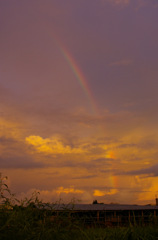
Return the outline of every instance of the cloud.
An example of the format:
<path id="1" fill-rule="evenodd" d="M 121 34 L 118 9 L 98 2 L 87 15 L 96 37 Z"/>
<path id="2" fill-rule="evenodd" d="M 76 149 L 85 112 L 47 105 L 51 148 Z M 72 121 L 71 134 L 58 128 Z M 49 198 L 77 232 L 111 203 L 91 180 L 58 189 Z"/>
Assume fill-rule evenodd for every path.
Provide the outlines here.
<path id="1" fill-rule="evenodd" d="M 35 162 L 31 157 L 22 155 L 21 157 L 17 156 L 0 157 L 1 166 L 2 170 L 3 168 L 6 169 L 33 169 L 42 168 L 46 166 L 46 165 L 40 162 Z"/>
<path id="2" fill-rule="evenodd" d="M 123 59 L 125 60 L 121 60 L 110 63 L 109 66 L 128 66 L 132 64 L 132 60 L 128 59 Z"/>
<path id="3" fill-rule="evenodd" d="M 101 0 L 104 2 L 109 2 L 115 5 L 128 5 L 130 2 L 130 0 Z"/>
<path id="4" fill-rule="evenodd" d="M 158 164 L 156 164 L 152 166 L 147 168 L 143 168 L 138 170 L 128 171 L 129 172 L 124 172 L 124 174 L 131 175 L 146 175 L 146 177 L 150 177 L 148 176 L 153 177 L 158 176 Z"/>
<path id="5" fill-rule="evenodd" d="M 56 190 L 56 193 L 60 195 L 62 193 L 68 194 L 71 193 L 80 193 L 80 194 L 85 192 L 83 190 L 75 189 L 74 186 L 72 186 L 68 188 L 60 187 Z"/>
<path id="6" fill-rule="evenodd" d="M 12 145 L 18 142 L 16 140 L 12 138 L 8 138 L 4 136 L 2 136 L 0 137 L 0 141 L 1 147 L 3 145 L 4 146 L 8 145 Z"/>
<path id="7" fill-rule="evenodd" d="M 43 163 L 42 163 L 37 156 L 35 157 L 30 154 L 29 154 L 28 150 L 25 146 L 24 142 L 18 140 L 14 138 L 10 138 L 3 136 L 1 136 L 0 139 L 0 145 L 1 157 L 0 155 L 1 168 L 12 169 L 19 169 L 24 168 L 22 169 L 41 168 L 47 165 Z"/>
<path id="8" fill-rule="evenodd" d="M 73 177 L 73 179 L 93 179 L 97 177 L 99 175 L 82 175 L 84 176 Z"/>
<path id="9" fill-rule="evenodd" d="M 117 146 L 117 148 L 121 148 L 125 149 L 126 148 L 131 148 L 139 146 L 138 145 L 133 143 L 129 144 L 123 143 L 125 144 L 121 144 Z"/>
<path id="10" fill-rule="evenodd" d="M 137 3 L 136 10 L 139 10 L 145 7 L 149 7 L 154 6 L 156 9 L 158 6 L 158 5 L 157 1 L 153 0 L 155 1 L 147 0 L 137 0 Z"/>
<path id="11" fill-rule="evenodd" d="M 81 190 L 82 189 L 77 189 L 73 186 L 72 186 L 65 188 L 61 186 L 61 187 L 56 188 L 51 190 L 49 189 L 42 189 L 32 188 L 25 192 L 20 193 L 17 197 L 19 199 L 24 199 L 27 197 L 28 199 L 31 198 L 32 194 L 36 192 L 36 193 L 40 193 L 39 198 L 40 199 L 45 202 L 48 202 L 58 204 L 73 204 L 78 202 L 78 201 L 82 202 L 81 201 L 89 203 L 92 202 L 93 197 L 92 194 L 87 191 Z"/>
<path id="12" fill-rule="evenodd" d="M 25 138 L 26 142 L 27 143 L 33 146 L 38 152 L 42 152 L 48 154 L 76 154 L 83 153 L 86 151 L 80 148 L 70 148 L 72 147 L 68 145 L 64 145 L 61 140 L 55 137 L 49 138 L 45 138 L 45 139 L 39 136 L 30 136 Z"/>
<path id="13" fill-rule="evenodd" d="M 113 195 L 119 192 L 118 191 L 117 189 L 112 189 L 103 191 L 99 190 L 96 189 L 96 191 L 95 189 L 93 195 L 96 196 L 100 197 L 103 196 L 109 195 Z"/>

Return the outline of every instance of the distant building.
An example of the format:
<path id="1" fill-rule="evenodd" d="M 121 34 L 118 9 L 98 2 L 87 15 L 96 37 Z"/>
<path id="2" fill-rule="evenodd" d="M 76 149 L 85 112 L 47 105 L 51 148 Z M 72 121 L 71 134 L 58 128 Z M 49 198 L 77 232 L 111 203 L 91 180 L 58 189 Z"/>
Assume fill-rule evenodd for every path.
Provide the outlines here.
<path id="1" fill-rule="evenodd" d="M 70 206 L 72 205 L 65 206 L 61 205 L 56 205 L 52 206 L 52 215 L 54 220 L 56 215 L 57 216 L 62 216 L 63 213 L 68 215 L 69 218 L 70 216 L 74 219 L 78 219 L 79 220 L 86 225 L 94 225 L 98 224 L 100 226 L 107 226 L 128 225 L 129 223 L 134 224 L 148 224 L 156 222 L 156 220 L 158 216 L 158 206 L 144 205 L 146 206 L 136 205 L 130 205 L 110 204 L 78 204 Z"/>

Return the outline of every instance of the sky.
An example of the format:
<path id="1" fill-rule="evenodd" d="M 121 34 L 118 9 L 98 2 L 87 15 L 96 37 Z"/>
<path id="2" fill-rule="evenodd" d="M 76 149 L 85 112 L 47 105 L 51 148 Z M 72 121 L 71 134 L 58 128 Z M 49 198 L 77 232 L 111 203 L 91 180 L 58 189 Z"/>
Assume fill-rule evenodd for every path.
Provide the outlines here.
<path id="1" fill-rule="evenodd" d="M 0 171 L 3 176 L 8 176 L 8 182 L 10 189 L 20 197 L 28 196 L 35 191 L 40 191 L 40 197 L 43 201 L 56 202 L 60 199 L 64 202 L 73 201 L 83 203 L 92 203 L 96 198 L 97 202 L 127 204 L 155 204 L 155 198 L 158 193 L 158 117 L 157 107 L 158 103 L 158 0 L 21 0 L 0 0 L 0 151 Z"/>

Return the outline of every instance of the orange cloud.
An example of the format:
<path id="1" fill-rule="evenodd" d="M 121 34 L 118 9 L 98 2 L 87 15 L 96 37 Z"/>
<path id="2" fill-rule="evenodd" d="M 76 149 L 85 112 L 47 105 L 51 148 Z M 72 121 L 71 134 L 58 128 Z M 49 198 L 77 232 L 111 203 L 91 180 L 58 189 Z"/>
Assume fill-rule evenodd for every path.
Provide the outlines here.
<path id="1" fill-rule="evenodd" d="M 39 152 L 51 154 L 63 154 L 78 153 L 82 153 L 85 151 L 81 148 L 72 148 L 68 145 L 64 145 L 60 139 L 54 137 L 52 138 L 45 138 L 45 139 L 39 136 L 30 136 L 25 138 L 26 143 L 30 144 L 31 145 Z"/>
<path id="2" fill-rule="evenodd" d="M 19 126 L 18 123 L 11 121 L 7 120 L 9 119 L 0 118 L 0 135 L 10 138 L 12 138 L 17 139 L 21 137 L 21 134 L 19 130 Z"/>
<path id="3" fill-rule="evenodd" d="M 108 151 L 106 154 L 106 158 L 116 159 L 114 158 L 116 158 L 114 152 L 112 151 Z"/>
<path id="4" fill-rule="evenodd" d="M 94 190 L 94 191 L 93 195 L 96 196 L 100 197 L 98 196 L 102 197 L 101 196 L 109 195 L 113 195 L 117 193 L 119 191 L 116 189 L 111 189 L 108 191 Z"/>
<path id="5" fill-rule="evenodd" d="M 70 188 L 59 187 L 56 191 L 57 194 L 66 193 L 66 194 L 73 193 L 77 193 L 81 194 L 85 192 L 83 190 L 75 189 L 74 188 L 72 185 Z"/>

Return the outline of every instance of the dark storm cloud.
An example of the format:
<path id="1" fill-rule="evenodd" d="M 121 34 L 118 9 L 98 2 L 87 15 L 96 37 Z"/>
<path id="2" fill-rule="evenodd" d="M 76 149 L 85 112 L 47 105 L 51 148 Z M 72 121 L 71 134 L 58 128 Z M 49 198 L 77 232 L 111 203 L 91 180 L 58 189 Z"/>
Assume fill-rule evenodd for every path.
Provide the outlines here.
<path id="1" fill-rule="evenodd" d="M 136 145 L 135 143 L 125 144 L 126 143 L 118 145 L 117 148 L 123 149 L 128 148 L 135 148 L 144 150 L 147 149 L 156 149 L 157 146 L 158 148 L 158 143 L 156 139 L 153 139 L 156 137 L 154 136 L 151 137 L 150 135 L 147 137 L 142 137 Z"/>
<path id="2" fill-rule="evenodd" d="M 125 172 L 122 172 L 122 175 L 145 175 L 145 177 L 157 177 L 158 175 L 158 164 L 156 164 L 152 166 L 147 168 L 144 168 L 137 170 Z"/>
<path id="3" fill-rule="evenodd" d="M 47 166 L 39 160 L 38 155 L 36 159 L 36 157 L 32 157 L 32 156 L 28 151 L 28 150 L 24 144 L 23 143 L 12 138 L 8 138 L 4 136 L 0 137 L 0 147 L 1 151 L 0 162 L 0 166 L 1 168 L 12 169 L 17 169 L 22 168 L 22 169 L 41 168 Z"/>
<path id="4" fill-rule="evenodd" d="M 144 137 L 144 139 L 142 139 L 138 145 L 138 147 L 140 147 L 142 149 L 151 149 L 149 150 L 153 149 L 156 149 L 158 146 L 158 142 L 156 138 L 157 138 L 157 137 L 153 135 L 154 136 L 150 136 L 150 134 L 148 137 Z"/>
<path id="5" fill-rule="evenodd" d="M 16 156 L 10 156 L 10 157 L 8 156 L 0 157 L 0 168 L 3 169 L 3 168 L 6 169 L 27 169 L 42 168 L 46 166 L 44 164 L 39 162 L 35 162 L 33 158 L 32 160 L 31 157 L 27 156 L 18 156 L 14 155 Z"/>
<path id="6" fill-rule="evenodd" d="M 92 177 L 92 179 L 97 177 L 97 175 L 85 175 L 81 176 L 71 178 L 73 179 L 91 179 Z"/>
<path id="7" fill-rule="evenodd" d="M 5 87 L 4 88 L 2 84 L 0 84 L 0 98 L 1 100 L 5 98 L 6 96 L 7 95 L 8 95 L 8 91 Z M 8 97 L 9 96 L 7 96 L 7 97 Z"/>
<path id="8" fill-rule="evenodd" d="M 0 144 L 5 146 L 9 146 L 9 144 L 14 144 L 18 142 L 14 139 L 12 138 L 6 138 L 5 136 L 1 136 L 0 139 Z"/>
<path id="9" fill-rule="evenodd" d="M 67 160 L 67 156 L 63 157 L 65 156 L 59 154 L 58 156 L 54 156 L 50 155 L 51 156 L 45 156 L 45 162 L 50 164 L 49 165 L 49 166 L 59 168 L 66 168 L 64 167 L 73 168 L 78 168 L 85 169 L 91 171 L 95 171 L 100 169 L 109 168 L 111 165 L 111 161 L 112 163 L 113 159 L 106 158 L 102 158 L 88 161 L 82 160 L 82 157 L 70 156 L 70 160 Z"/>
<path id="10" fill-rule="evenodd" d="M 98 145 L 98 141 L 101 142 L 110 143 L 118 141 L 116 134 L 120 132 L 121 128 L 125 131 L 129 131 L 129 125 L 132 127 L 141 123 L 141 117 L 139 116 L 136 117 L 135 115 L 128 112 L 123 112 L 114 114 L 108 113 L 103 114 L 105 115 L 97 116 L 93 116 L 87 113 L 80 113 L 76 114 L 62 109 L 55 109 L 47 107 L 45 108 L 36 108 L 32 107 L 32 110 L 24 106 L 24 110 L 21 109 L 21 113 L 29 119 L 33 118 L 37 121 L 34 121 L 34 129 L 44 130 L 49 129 L 57 132 L 61 132 L 64 137 L 64 134 L 67 139 L 75 137 L 74 131 L 81 129 L 88 129 L 88 128 L 92 131 L 95 127 L 99 127 L 100 129 L 105 126 L 106 130 L 103 130 L 114 135 L 110 136 L 98 139 L 94 144 Z M 31 113 L 31 116 L 28 114 Z M 25 112 L 22 111 L 26 110 Z M 88 143 L 91 144 L 93 143 Z"/>
<path id="11" fill-rule="evenodd" d="M 126 148 L 137 147 L 139 145 L 135 144 L 131 144 L 133 143 L 129 144 L 122 144 L 117 146 L 117 148 L 124 148 L 122 149 Z"/>

